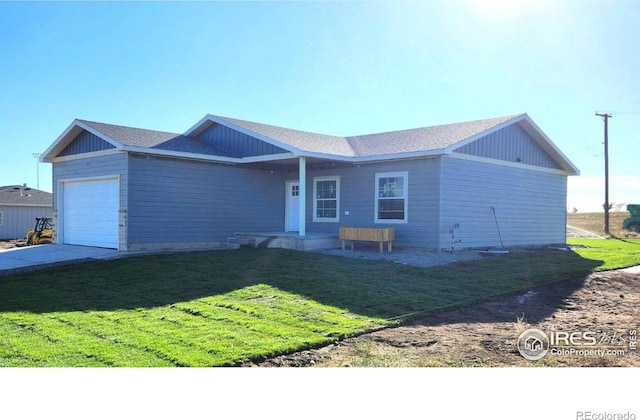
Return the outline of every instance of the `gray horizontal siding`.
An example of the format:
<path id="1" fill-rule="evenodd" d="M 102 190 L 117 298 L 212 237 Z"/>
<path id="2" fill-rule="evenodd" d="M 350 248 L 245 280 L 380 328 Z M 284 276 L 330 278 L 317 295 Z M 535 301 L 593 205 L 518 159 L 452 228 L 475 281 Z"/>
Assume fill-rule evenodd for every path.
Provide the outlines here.
<path id="1" fill-rule="evenodd" d="M 438 212 L 439 206 L 438 185 L 440 166 L 439 159 L 427 159 L 353 166 L 349 168 L 329 169 L 307 172 L 307 198 L 306 202 L 307 214 L 306 222 L 307 232 L 328 233 L 338 234 L 340 226 L 371 227 L 381 228 L 390 227 L 395 229 L 396 244 L 402 246 L 436 248 L 438 243 Z M 375 223 L 375 173 L 407 171 L 409 179 L 408 192 L 408 223 L 402 224 Z M 313 222 L 313 177 L 340 175 L 340 211 L 339 222 Z M 295 179 L 298 173 L 290 174 L 289 179 Z M 345 211 L 349 211 L 349 215 L 345 215 Z"/>
<path id="2" fill-rule="evenodd" d="M 490 158 L 514 162 L 520 162 L 526 164 L 548 168 L 558 169 L 562 169 L 560 165 L 518 124 L 513 124 L 506 127 L 455 150 L 456 152 Z"/>
<path id="3" fill-rule="evenodd" d="M 87 178 L 120 176 L 120 209 L 126 209 L 127 197 L 127 153 L 118 153 L 113 155 L 71 160 L 62 162 L 56 162 L 53 166 L 53 200 L 54 210 L 58 210 L 58 193 L 59 181 L 66 180 L 81 180 Z"/>
<path id="4" fill-rule="evenodd" d="M 225 241 L 239 231 L 284 231 L 285 176 L 276 172 L 266 171 L 194 161 L 130 155 L 129 216 L 128 240 L 132 250 L 141 244 L 160 243 L 205 242 Z"/>
<path id="5" fill-rule="evenodd" d="M 35 225 L 35 219 L 39 217 L 52 217 L 52 207 L 39 207 L 17 206 L 0 206 L 0 213 L 2 213 L 2 222 L 0 225 L 0 239 L 17 239 L 26 237 L 26 231 L 33 229 Z"/>
<path id="6" fill-rule="evenodd" d="M 116 147 L 101 138 L 85 130 L 83 130 L 80 134 L 73 139 L 62 151 L 58 156 L 66 156 L 112 149 Z"/>
<path id="7" fill-rule="evenodd" d="M 136 244 L 225 241 L 239 231 L 283 231 L 285 216 L 285 181 L 297 179 L 297 172 L 265 171 L 185 160 L 165 159 L 132 155 L 130 161 L 129 209 L 128 213 L 129 227 L 128 237 L 131 249 L 136 249 Z M 350 167 L 334 170 L 308 171 L 307 176 L 307 233 L 338 233 L 339 226 L 380 227 L 394 227 L 398 245 L 436 248 L 438 236 L 437 213 L 438 209 L 437 178 L 439 171 L 439 160 L 426 160 Z M 409 224 L 374 224 L 375 173 L 409 171 Z M 313 176 L 341 176 L 341 206 L 340 223 L 313 222 Z M 346 209 L 350 215 L 343 215 Z"/>
<path id="8" fill-rule="evenodd" d="M 441 241 L 444 248 L 450 247 L 451 237 L 448 229 L 457 222 L 461 226 L 455 233 L 456 237 L 463 240 L 459 247 L 501 247 L 500 239 L 492 209 L 495 209 L 504 246 L 564 243 L 566 239 L 566 176 L 539 171 L 487 164 L 448 157 L 442 159 L 443 165 Z"/>
<path id="9" fill-rule="evenodd" d="M 214 124 L 198 135 L 197 138 L 211 145 L 224 151 L 232 156 L 240 157 L 256 156 L 283 153 L 287 151 L 283 149 L 227 127 L 219 124 Z"/>

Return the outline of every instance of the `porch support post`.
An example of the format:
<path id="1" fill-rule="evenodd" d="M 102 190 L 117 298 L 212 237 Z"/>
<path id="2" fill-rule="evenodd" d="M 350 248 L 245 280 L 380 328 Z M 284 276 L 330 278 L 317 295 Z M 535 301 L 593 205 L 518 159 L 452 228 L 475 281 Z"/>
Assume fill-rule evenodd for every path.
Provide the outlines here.
<path id="1" fill-rule="evenodd" d="M 299 157 L 299 236 L 306 236 L 306 157 Z"/>

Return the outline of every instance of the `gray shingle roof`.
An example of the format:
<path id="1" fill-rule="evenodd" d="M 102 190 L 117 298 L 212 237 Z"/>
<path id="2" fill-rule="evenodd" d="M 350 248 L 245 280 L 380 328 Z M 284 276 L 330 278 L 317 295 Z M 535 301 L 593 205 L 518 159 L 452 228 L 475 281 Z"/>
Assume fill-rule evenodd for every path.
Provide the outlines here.
<path id="1" fill-rule="evenodd" d="M 334 136 L 303 131 L 236 119 L 220 116 L 216 116 L 216 118 L 277 141 L 303 151 L 318 153 L 325 153 L 346 156 L 355 156 L 354 152 L 350 145 L 345 137 Z"/>
<path id="2" fill-rule="evenodd" d="M 365 156 L 404 153 L 437 150 L 441 150 L 474 136 L 512 119 L 520 115 L 511 115 L 502 117 L 450 124 L 381 133 L 367 135 L 347 137 L 349 143 L 357 156 Z"/>
<path id="3" fill-rule="evenodd" d="M 468 143 L 508 125 L 520 124 L 569 174 L 579 174 L 578 170 L 525 113 L 486 119 L 355 136 L 339 136 L 315 133 L 209 114 L 184 134 L 137 128 L 76 119 L 43 155 L 43 162 L 54 162 L 59 153 L 84 129 L 88 130 L 117 146 L 119 150 L 155 154 L 239 163 L 275 159 L 280 160 L 295 156 L 305 156 L 313 158 L 343 160 L 356 162 L 419 157 L 451 153 Z M 254 156 L 237 155 L 198 137 L 215 123 L 271 144 L 290 153 L 283 155 L 280 151 L 274 155 Z M 234 138 L 221 140 L 235 142 Z"/>
<path id="4" fill-rule="evenodd" d="M 19 185 L 0 186 L 0 205 L 24 205 L 47 206 L 52 206 L 52 195 L 51 193 L 32 188 Z"/>
<path id="5" fill-rule="evenodd" d="M 474 136 L 523 114 L 517 114 L 508 116 L 465 122 L 411 129 L 357 136 L 341 137 L 307 132 L 225 117 L 213 116 L 216 118 L 275 140 L 303 151 L 353 157 L 360 157 L 425 151 L 440 150 Z"/>
<path id="6" fill-rule="evenodd" d="M 213 146 L 189 137 L 175 133 L 151 130 L 96 122 L 83 120 L 77 120 L 123 145 L 133 147 L 148 148 L 171 151 L 209 155 L 233 157 L 224 151 Z"/>
<path id="7" fill-rule="evenodd" d="M 524 114 L 517 114 L 508 116 L 419 128 L 356 136 L 343 137 L 309 132 L 220 116 L 208 115 L 212 120 L 243 130 L 249 134 L 277 143 L 281 147 L 308 153 L 314 153 L 346 157 L 367 157 L 431 151 L 439 151 L 483 132 Z M 127 146 L 216 156 L 235 157 L 227 152 L 212 145 L 181 134 L 122 126 L 82 120 L 77 120 L 115 141 Z"/>

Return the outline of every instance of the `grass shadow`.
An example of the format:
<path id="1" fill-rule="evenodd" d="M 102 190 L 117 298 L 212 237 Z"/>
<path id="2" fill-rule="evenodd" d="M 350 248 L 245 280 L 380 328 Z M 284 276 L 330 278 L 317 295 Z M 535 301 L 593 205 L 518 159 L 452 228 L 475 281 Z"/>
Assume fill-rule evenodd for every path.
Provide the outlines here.
<path id="1" fill-rule="evenodd" d="M 276 249 L 257 250 L 242 249 L 231 251 L 200 252 L 141 256 L 108 261 L 101 261 L 0 277 L 0 312 L 26 312 L 39 313 L 99 310 L 110 311 L 157 307 L 235 291 L 249 286 L 264 284 L 360 315 L 390 319 L 421 311 L 440 311 L 504 295 L 517 293 L 560 280 L 583 278 L 603 262 L 583 258 L 574 252 L 542 251 L 517 253 L 439 267 L 421 268 L 382 261 L 360 260 Z M 579 288 L 581 283 L 574 282 L 572 287 Z M 563 296 L 557 296 L 559 305 Z"/>
<path id="2" fill-rule="evenodd" d="M 640 242 L 637 241 L 638 238 L 637 237 L 633 237 L 630 239 L 637 239 L 635 240 L 631 240 L 624 238 L 612 235 L 611 238 L 611 239 L 629 244 L 633 245 L 640 246 Z"/>
<path id="3" fill-rule="evenodd" d="M 584 287 L 587 275 L 560 281 L 555 283 L 542 285 L 523 292 L 507 294 L 499 297 L 486 299 L 474 305 L 463 305 L 459 307 L 454 306 L 443 311 L 436 311 L 426 316 L 416 317 L 409 321 L 416 325 L 429 326 L 435 326 L 460 323 L 513 323 L 536 324 L 550 317 L 560 309 L 567 308 L 567 300 L 575 292 Z"/>

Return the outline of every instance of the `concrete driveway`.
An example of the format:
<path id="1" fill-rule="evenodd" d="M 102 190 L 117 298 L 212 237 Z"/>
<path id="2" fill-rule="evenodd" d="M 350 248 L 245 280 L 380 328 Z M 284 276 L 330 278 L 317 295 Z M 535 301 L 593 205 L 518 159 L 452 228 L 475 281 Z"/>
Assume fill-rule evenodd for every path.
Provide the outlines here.
<path id="1" fill-rule="evenodd" d="M 72 245 L 57 245 L 42 245 L 18 248 L 13 248 L 4 250 L 0 250 L 0 272 L 17 271 L 37 267 L 90 259 L 108 259 L 115 258 L 124 254 L 116 250 Z"/>
<path id="2" fill-rule="evenodd" d="M 640 265 L 636 266 L 634 266 L 627 268 L 621 270 L 621 271 L 633 274 L 640 274 Z"/>

